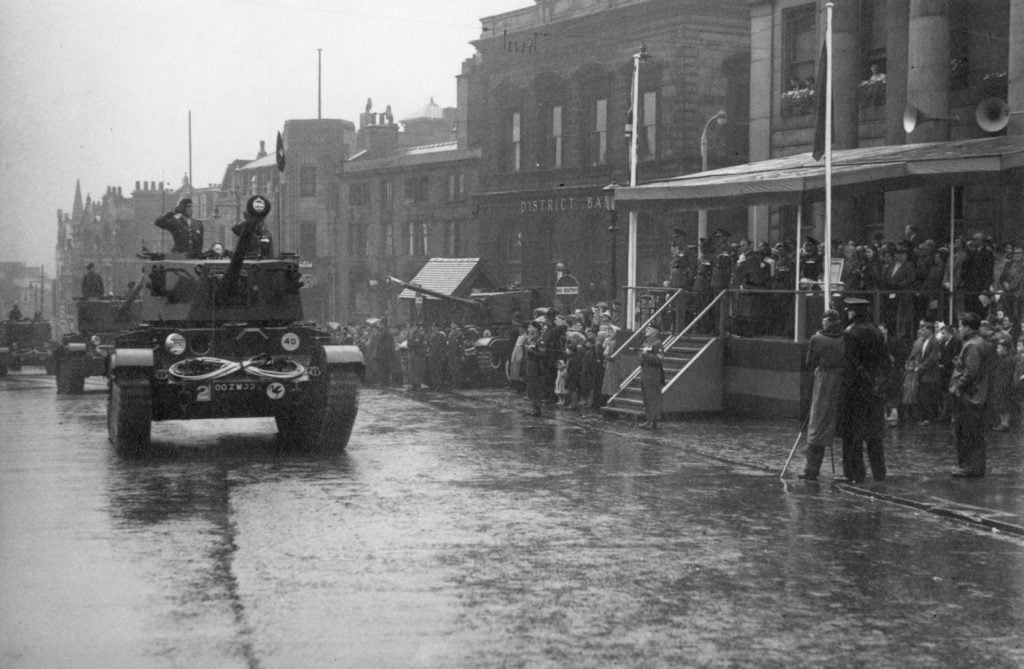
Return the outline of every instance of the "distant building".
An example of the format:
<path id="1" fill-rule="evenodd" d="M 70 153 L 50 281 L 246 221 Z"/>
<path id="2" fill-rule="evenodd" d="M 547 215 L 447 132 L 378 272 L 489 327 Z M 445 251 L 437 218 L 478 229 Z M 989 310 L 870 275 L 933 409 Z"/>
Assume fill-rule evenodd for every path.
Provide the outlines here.
<path id="1" fill-rule="evenodd" d="M 355 152 L 343 163 L 336 230 L 335 314 L 340 322 L 358 321 L 370 317 L 388 316 L 405 320 L 405 312 L 396 312 L 398 291 L 386 285 L 388 275 L 409 281 L 431 257 L 462 257 L 476 254 L 479 247 L 479 223 L 470 198 L 479 186 L 477 174 L 481 151 L 465 145 L 464 121 L 455 108 L 442 108 L 432 101 L 397 124 L 389 107 L 375 114 L 370 103 L 360 117 Z"/>

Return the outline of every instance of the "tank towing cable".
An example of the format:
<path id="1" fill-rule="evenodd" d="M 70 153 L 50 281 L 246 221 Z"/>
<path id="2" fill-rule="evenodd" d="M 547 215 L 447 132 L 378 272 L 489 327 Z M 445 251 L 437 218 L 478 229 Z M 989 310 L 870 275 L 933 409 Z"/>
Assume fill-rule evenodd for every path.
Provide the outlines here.
<path id="1" fill-rule="evenodd" d="M 240 362 L 232 361 L 214 357 L 200 357 L 180 361 L 169 366 L 168 373 L 178 379 L 185 381 L 206 381 L 224 378 L 241 371 L 252 376 L 279 381 L 294 380 L 306 374 L 306 367 L 296 361 L 285 359 L 274 360 L 264 353 Z"/>

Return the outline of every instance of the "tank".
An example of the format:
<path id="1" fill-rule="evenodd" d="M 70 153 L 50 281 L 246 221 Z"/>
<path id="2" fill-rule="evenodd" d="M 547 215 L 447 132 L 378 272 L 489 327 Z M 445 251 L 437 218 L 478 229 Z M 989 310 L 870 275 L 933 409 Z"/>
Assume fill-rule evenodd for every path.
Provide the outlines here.
<path id="1" fill-rule="evenodd" d="M 26 320 L 8 320 L 0 322 L 0 376 L 5 376 L 9 370 L 16 371 L 25 366 L 43 366 L 50 373 L 51 352 L 53 347 L 51 323 L 44 321 Z"/>
<path id="2" fill-rule="evenodd" d="M 77 331 L 64 336 L 53 352 L 51 364 L 55 375 L 57 394 L 77 394 L 83 392 L 85 378 L 92 376 L 107 376 L 109 359 L 115 348 L 117 335 L 131 331 L 136 327 L 140 306 L 137 299 L 143 285 L 140 281 L 125 299 L 77 299 L 75 303 L 77 319 Z"/>
<path id="3" fill-rule="evenodd" d="M 297 254 L 269 257 L 269 241 L 258 238 L 270 209 L 269 200 L 257 194 L 248 200 L 235 254 L 230 258 L 174 258 L 147 253 L 139 302 L 138 327 L 118 335 L 109 363 L 108 432 L 111 443 L 122 454 L 139 454 L 149 449 L 152 421 L 274 417 L 281 445 L 306 451 L 339 452 L 346 447 L 357 415 L 359 386 L 364 374 L 364 362 L 358 347 L 333 344 L 329 333 L 303 319 L 301 296 L 302 283 Z"/>
<path id="4" fill-rule="evenodd" d="M 418 284 L 403 281 L 395 277 L 388 277 L 388 282 L 415 292 L 442 300 L 447 306 L 443 315 L 468 331 L 479 333 L 472 342 L 476 363 L 477 378 L 484 384 L 505 384 L 509 379 L 509 363 L 518 332 L 519 323 L 529 319 L 538 300 L 535 290 L 523 289 L 474 293 L 466 298 L 455 297 L 426 288 Z"/>

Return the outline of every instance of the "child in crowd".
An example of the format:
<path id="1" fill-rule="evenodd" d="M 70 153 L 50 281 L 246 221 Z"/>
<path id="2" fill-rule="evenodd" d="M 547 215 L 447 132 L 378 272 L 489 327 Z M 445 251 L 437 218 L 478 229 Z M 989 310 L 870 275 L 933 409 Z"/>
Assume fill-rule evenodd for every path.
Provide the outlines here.
<path id="1" fill-rule="evenodd" d="M 572 409 L 578 409 L 582 387 L 581 383 L 582 379 L 582 356 L 577 345 L 571 344 L 566 347 L 565 355 L 566 361 L 566 372 L 565 385 L 567 397 L 566 398 L 566 407 Z"/>
<path id="2" fill-rule="evenodd" d="M 566 386 L 567 372 L 567 355 L 557 361 L 557 369 L 554 392 L 558 399 L 557 406 L 563 407 L 567 405 L 568 393 Z"/>
<path id="3" fill-rule="evenodd" d="M 992 429 L 996 431 L 1008 431 L 1013 404 L 1011 393 L 1013 385 L 1016 361 L 1010 347 L 1010 339 L 1006 336 L 1000 336 L 995 339 L 996 347 L 996 355 L 992 378 L 991 396 L 998 424 Z"/>

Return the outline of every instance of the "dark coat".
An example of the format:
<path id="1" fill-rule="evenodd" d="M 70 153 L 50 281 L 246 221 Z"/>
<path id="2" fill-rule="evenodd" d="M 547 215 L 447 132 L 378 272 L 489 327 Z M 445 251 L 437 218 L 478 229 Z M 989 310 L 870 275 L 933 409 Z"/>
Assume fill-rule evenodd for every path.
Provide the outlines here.
<path id="1" fill-rule="evenodd" d="M 886 347 L 885 337 L 877 326 L 867 320 L 857 320 L 845 329 L 844 336 L 845 361 L 840 416 L 840 431 L 845 435 L 858 435 L 868 438 L 881 438 L 884 431 L 884 398 L 882 388 L 891 368 L 890 354 Z"/>
<path id="2" fill-rule="evenodd" d="M 188 219 L 182 214 L 172 211 L 156 219 L 154 225 L 169 232 L 172 236 L 173 244 L 172 252 L 185 254 L 190 257 L 202 257 L 204 248 L 203 244 L 204 232 L 203 222 L 196 219 Z"/>

